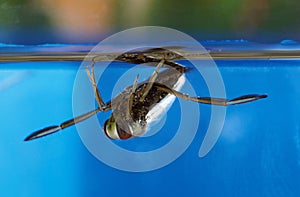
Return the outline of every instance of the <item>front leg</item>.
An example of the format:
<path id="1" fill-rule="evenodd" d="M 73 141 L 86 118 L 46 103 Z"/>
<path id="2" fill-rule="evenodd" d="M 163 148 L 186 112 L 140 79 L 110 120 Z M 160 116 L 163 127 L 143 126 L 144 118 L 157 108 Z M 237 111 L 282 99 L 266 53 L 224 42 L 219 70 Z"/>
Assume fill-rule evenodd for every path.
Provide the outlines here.
<path id="1" fill-rule="evenodd" d="M 148 94 L 153 85 L 153 84 L 155 81 L 158 75 L 158 73 L 160 69 L 164 64 L 165 60 L 163 59 L 162 59 L 157 66 L 155 70 L 149 79 L 149 80 L 144 90 L 143 94 L 140 98 L 140 102 L 144 101 L 144 100 Z"/>
<path id="2" fill-rule="evenodd" d="M 130 91 L 130 96 L 128 102 L 128 107 L 129 105 L 127 112 L 127 117 L 129 120 L 129 118 L 132 114 L 133 101 L 136 94 L 135 93 L 137 88 L 139 76 L 138 74 L 135 79 L 134 83 Z"/>

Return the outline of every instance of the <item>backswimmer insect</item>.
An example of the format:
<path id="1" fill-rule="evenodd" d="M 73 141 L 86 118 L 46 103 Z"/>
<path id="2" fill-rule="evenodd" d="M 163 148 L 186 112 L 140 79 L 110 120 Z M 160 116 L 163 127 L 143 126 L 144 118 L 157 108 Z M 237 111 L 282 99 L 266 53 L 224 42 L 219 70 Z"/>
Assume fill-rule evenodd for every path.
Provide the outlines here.
<path id="1" fill-rule="evenodd" d="M 173 102 L 175 97 L 199 103 L 226 106 L 240 104 L 249 102 L 268 97 L 264 94 L 252 94 L 241 96 L 233 99 L 202 97 L 191 97 L 186 94 L 179 92 L 185 81 L 185 75 L 190 69 L 172 60 L 183 58 L 179 53 L 163 48 L 152 48 L 150 49 L 123 53 L 116 58 L 116 60 L 134 64 L 155 63 L 155 70 L 151 76 L 146 80 L 142 82 L 138 82 L 139 78 L 137 75 L 132 85 L 126 88 L 118 95 L 110 101 L 106 103 L 103 101 L 94 76 L 94 69 L 95 61 L 93 60 L 91 64 L 87 66 L 86 71 L 92 85 L 95 96 L 98 106 L 97 108 L 89 112 L 61 123 L 60 125 L 50 126 L 34 132 L 24 139 L 27 141 L 42 137 L 59 131 L 85 120 L 99 112 L 104 112 L 112 110 L 110 118 L 106 120 L 103 127 L 105 135 L 111 139 L 127 139 L 140 136 L 147 132 L 150 124 L 158 119 Z M 166 68 L 159 72 L 162 67 Z"/>

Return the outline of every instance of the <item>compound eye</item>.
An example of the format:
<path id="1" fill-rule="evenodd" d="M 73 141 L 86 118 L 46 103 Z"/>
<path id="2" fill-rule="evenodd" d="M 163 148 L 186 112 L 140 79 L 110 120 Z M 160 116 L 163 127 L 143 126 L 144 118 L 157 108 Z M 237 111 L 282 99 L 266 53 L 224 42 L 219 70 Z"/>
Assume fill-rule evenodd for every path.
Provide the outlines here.
<path id="1" fill-rule="evenodd" d="M 116 122 L 115 122 L 113 118 L 113 120 L 109 119 L 108 118 L 105 122 L 103 127 L 105 135 L 109 138 L 112 139 L 120 139 L 116 126 Z"/>
<path id="2" fill-rule="evenodd" d="M 109 118 L 111 119 L 107 119 L 104 124 L 104 132 L 105 134 L 108 138 L 116 140 L 117 139 L 127 139 L 132 137 L 132 135 L 124 130 L 120 127 L 119 127 L 114 118 Z"/>
<path id="3" fill-rule="evenodd" d="M 119 139 L 128 139 L 132 137 L 132 133 L 131 135 L 129 132 L 127 132 L 120 127 L 119 128 L 118 124 L 116 124 L 117 134 L 118 132 Z"/>

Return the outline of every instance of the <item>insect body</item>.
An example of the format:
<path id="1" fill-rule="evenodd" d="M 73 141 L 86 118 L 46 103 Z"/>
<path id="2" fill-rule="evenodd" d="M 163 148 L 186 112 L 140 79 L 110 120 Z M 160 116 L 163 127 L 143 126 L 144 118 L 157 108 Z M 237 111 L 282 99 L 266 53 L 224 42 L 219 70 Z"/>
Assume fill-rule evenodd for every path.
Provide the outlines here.
<path id="1" fill-rule="evenodd" d="M 229 100 L 222 98 L 198 97 L 190 97 L 187 95 L 179 92 L 185 81 L 185 74 L 189 69 L 173 61 L 175 59 L 182 58 L 181 54 L 160 48 L 154 48 L 148 50 L 124 53 L 115 59 L 118 60 L 136 64 L 147 63 L 156 63 L 155 71 L 146 81 L 139 83 L 137 75 L 132 86 L 127 87 L 126 89 L 110 101 L 106 103 L 103 101 L 95 80 L 94 71 L 94 62 L 85 69 L 91 82 L 98 106 L 99 107 L 87 113 L 64 122 L 58 126 L 51 126 L 37 131 L 28 136 L 25 140 L 26 141 L 45 136 L 56 132 L 66 128 L 84 120 L 94 115 L 99 112 L 103 112 L 111 110 L 113 111 L 109 119 L 104 124 L 104 132 L 106 136 L 112 139 L 127 139 L 143 135 L 149 128 L 150 124 L 158 120 L 173 102 L 175 97 L 200 103 L 225 106 L 245 103 L 267 97 L 267 95 L 252 94 L 239 97 Z M 160 72 L 162 67 L 166 68 Z"/>
<path id="2" fill-rule="evenodd" d="M 180 90 L 185 81 L 184 68 L 180 71 L 170 68 L 159 73 L 156 78 L 155 82 L 150 82 L 151 78 L 144 82 L 135 86 L 137 87 L 129 87 L 115 98 L 111 102 L 113 112 L 111 115 L 110 119 L 105 122 L 104 127 L 105 134 L 110 138 L 115 139 L 125 139 L 142 135 L 148 130 L 148 126 L 153 122 L 157 121 L 173 102 L 176 96 L 170 94 L 162 88 L 169 87 L 175 90 Z M 160 84 L 168 84 L 163 86 Z"/>

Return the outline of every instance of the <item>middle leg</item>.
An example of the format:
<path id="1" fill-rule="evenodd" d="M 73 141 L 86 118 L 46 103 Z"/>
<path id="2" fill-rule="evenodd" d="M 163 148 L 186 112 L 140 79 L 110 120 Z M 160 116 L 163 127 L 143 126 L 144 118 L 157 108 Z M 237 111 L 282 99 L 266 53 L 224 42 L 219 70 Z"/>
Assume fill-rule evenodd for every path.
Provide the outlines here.
<path id="1" fill-rule="evenodd" d="M 92 85 L 95 96 L 98 106 L 99 107 L 101 111 L 105 111 L 109 109 L 111 107 L 107 104 L 105 104 L 102 98 L 95 79 L 95 75 L 94 66 L 95 62 L 93 60 L 93 63 L 88 65 L 86 68 L 86 71 L 90 81 Z"/>

